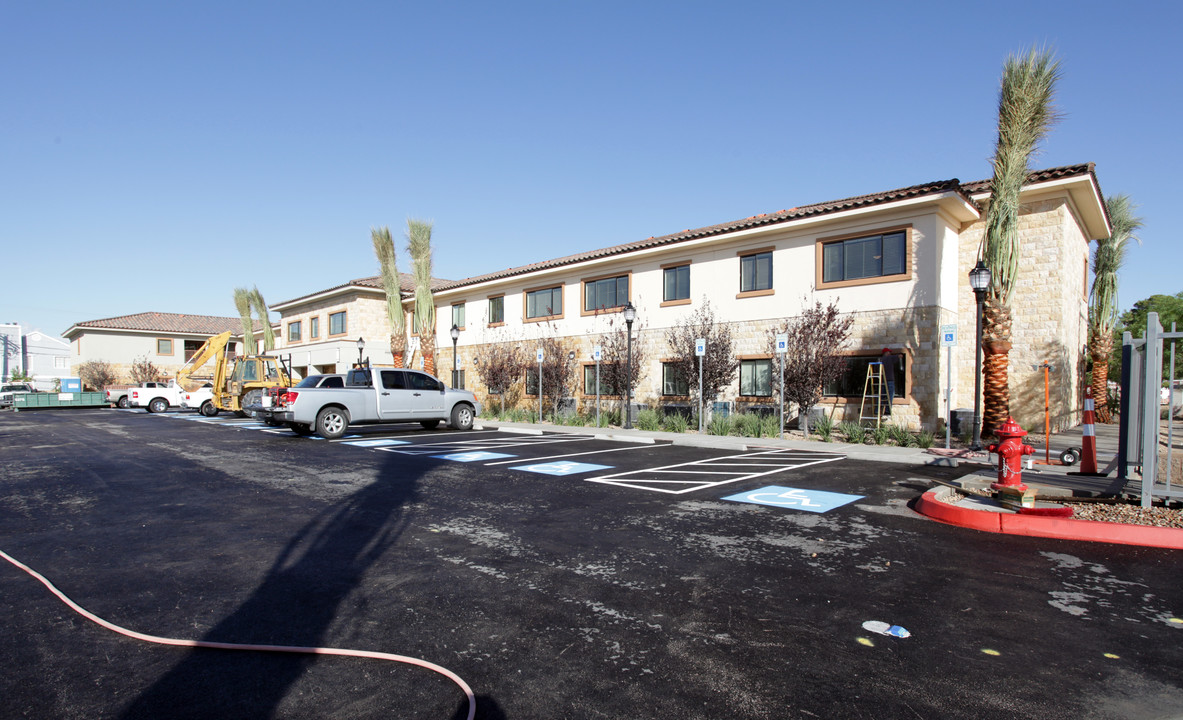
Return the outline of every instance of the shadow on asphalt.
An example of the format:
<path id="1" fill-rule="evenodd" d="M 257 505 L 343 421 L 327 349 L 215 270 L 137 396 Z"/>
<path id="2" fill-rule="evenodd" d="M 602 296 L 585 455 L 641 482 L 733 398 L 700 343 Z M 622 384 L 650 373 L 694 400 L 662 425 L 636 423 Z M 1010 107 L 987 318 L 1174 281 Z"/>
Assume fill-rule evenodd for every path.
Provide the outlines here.
<path id="1" fill-rule="evenodd" d="M 360 582 L 368 568 L 395 543 L 408 524 L 407 507 L 416 501 L 417 474 L 400 471 L 393 457 L 376 472 L 374 481 L 342 502 L 332 506 L 306 524 L 284 547 L 251 597 L 203 637 L 206 641 L 305 646 L 321 646 L 341 604 Z M 126 719 L 272 717 L 294 683 L 314 660 L 314 656 L 195 649 L 131 704 L 121 717 Z"/>

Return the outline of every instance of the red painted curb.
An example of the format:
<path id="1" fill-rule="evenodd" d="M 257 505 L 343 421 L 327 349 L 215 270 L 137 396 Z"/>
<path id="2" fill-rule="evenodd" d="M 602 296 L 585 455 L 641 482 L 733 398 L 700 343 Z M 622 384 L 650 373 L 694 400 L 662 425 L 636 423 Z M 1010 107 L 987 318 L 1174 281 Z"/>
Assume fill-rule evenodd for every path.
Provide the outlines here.
<path id="1" fill-rule="evenodd" d="M 1183 550 L 1183 530 L 1151 526 L 1023 515 L 968 509 L 936 499 L 937 490 L 931 490 L 924 493 L 916 503 L 916 511 L 935 520 L 949 524 L 983 531 L 1027 536 L 1114 543 Z"/>

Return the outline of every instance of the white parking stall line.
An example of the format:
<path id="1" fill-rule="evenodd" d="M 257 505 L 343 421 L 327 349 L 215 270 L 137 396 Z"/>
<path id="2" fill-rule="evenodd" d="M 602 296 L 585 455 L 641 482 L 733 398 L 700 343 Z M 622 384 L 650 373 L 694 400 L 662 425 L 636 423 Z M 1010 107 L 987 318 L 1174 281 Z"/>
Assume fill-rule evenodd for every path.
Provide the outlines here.
<path id="1" fill-rule="evenodd" d="M 623 451 L 645 449 L 652 449 L 645 446 L 633 446 L 635 447 L 616 448 L 575 453 L 571 453 L 533 458 L 530 460 L 535 462 L 540 461 L 571 457 L 587 455 L 596 455 Z M 517 458 L 517 459 L 487 463 L 484 464 L 487 466 L 517 463 L 521 463 L 523 459 Z"/>
<path id="2" fill-rule="evenodd" d="M 385 451 L 414 455 L 422 455 L 451 452 L 458 449 L 466 451 L 489 450 L 552 444 L 562 442 L 577 442 L 590 440 L 591 437 L 575 436 L 542 436 L 535 439 L 530 439 L 526 437 L 510 438 L 491 438 L 487 440 L 465 440 L 443 443 L 432 443 L 418 444 L 408 448 L 380 448 Z"/>
<path id="3" fill-rule="evenodd" d="M 696 461 L 661 467 L 636 470 L 590 478 L 585 481 L 674 494 L 680 494 L 762 477 L 786 471 L 842 459 L 846 456 L 829 454 L 820 457 L 815 454 L 808 455 L 809 459 L 799 452 L 773 450 L 768 451 Z M 679 481 L 671 480 L 661 477 L 670 474 L 714 476 L 726 478 L 716 481 Z M 729 464 L 735 468 L 772 467 L 760 472 L 744 472 L 740 470 L 706 469 L 691 468 L 724 467 Z M 755 465 L 742 461 L 758 457 L 765 459 L 785 459 L 786 463 L 762 463 Z M 686 484 L 684 488 L 673 490 L 662 485 Z M 782 457 L 769 458 L 778 455 Z"/>

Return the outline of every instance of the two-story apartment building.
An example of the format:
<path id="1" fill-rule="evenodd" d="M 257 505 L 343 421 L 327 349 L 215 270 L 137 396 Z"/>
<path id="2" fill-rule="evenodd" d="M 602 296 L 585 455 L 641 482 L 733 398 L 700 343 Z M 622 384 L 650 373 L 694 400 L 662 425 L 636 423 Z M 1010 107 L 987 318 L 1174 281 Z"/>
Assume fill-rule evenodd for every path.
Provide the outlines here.
<path id="1" fill-rule="evenodd" d="M 554 337 L 591 369 L 591 347 L 612 327 L 619 327 L 621 309 L 629 302 L 637 309 L 638 328 L 633 341 L 648 360 L 634 394 L 637 401 L 656 407 L 683 403 L 685 390 L 668 381 L 666 332 L 709 301 L 719 319 L 731 325 L 740 375 L 721 399 L 741 407 L 772 403 L 776 392 L 774 360 L 768 345 L 768 330 L 818 300 L 854 317 L 847 378 L 833 386 L 823 404 L 839 419 L 858 418 L 866 365 L 888 347 L 900 358 L 893 419 L 913 427 L 934 428 L 946 412 L 943 390 L 952 361 L 954 407 L 973 406 L 975 302 L 967 280 L 982 238 L 990 182 L 962 183 L 955 179 L 794 208 L 553 259 L 436 285 L 437 365 L 445 375 L 452 362 L 451 322 L 460 326 L 457 361 L 469 390 L 488 393 L 471 361 L 490 343 L 517 342 L 530 355 L 539 338 Z M 1042 376 L 1031 367 L 1047 360 L 1058 368 L 1052 407 L 1055 424 L 1062 427 L 1078 421 L 1086 334 L 1089 242 L 1109 234 L 1108 220 L 1092 164 L 1035 171 L 1023 193 L 1020 229 L 1024 260 L 1014 295 L 1015 334 L 1011 360 L 1012 410 L 1021 423 L 1031 425 L 1042 419 Z M 369 278 L 274 306 L 288 335 L 296 322 L 299 341 L 284 344 L 293 355 L 308 331 L 307 366 L 320 368 L 317 354 L 333 334 L 356 358 L 355 335 L 365 339 L 374 362 L 389 358 L 388 325 L 377 278 Z M 311 337 L 311 321 L 328 323 L 332 312 L 360 320 L 320 339 Z M 938 328 L 956 323 L 960 342 L 950 355 L 939 348 Z M 593 382 L 584 381 L 571 390 L 582 405 L 594 392 Z"/>

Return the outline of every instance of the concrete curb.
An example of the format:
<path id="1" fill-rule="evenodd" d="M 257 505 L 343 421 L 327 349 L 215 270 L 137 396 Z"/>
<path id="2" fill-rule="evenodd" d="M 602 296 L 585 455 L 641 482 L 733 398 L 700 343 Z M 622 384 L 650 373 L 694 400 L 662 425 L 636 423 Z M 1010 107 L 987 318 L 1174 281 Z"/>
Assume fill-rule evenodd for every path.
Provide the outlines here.
<path id="1" fill-rule="evenodd" d="M 943 502 L 940 498 L 953 493 L 953 489 L 943 487 L 925 492 L 917 502 L 915 508 L 917 512 L 940 522 L 982 531 L 1026 536 L 1113 543 L 1183 550 L 1183 530 L 1172 528 L 1024 515 L 1008 510 L 981 510 Z"/>

